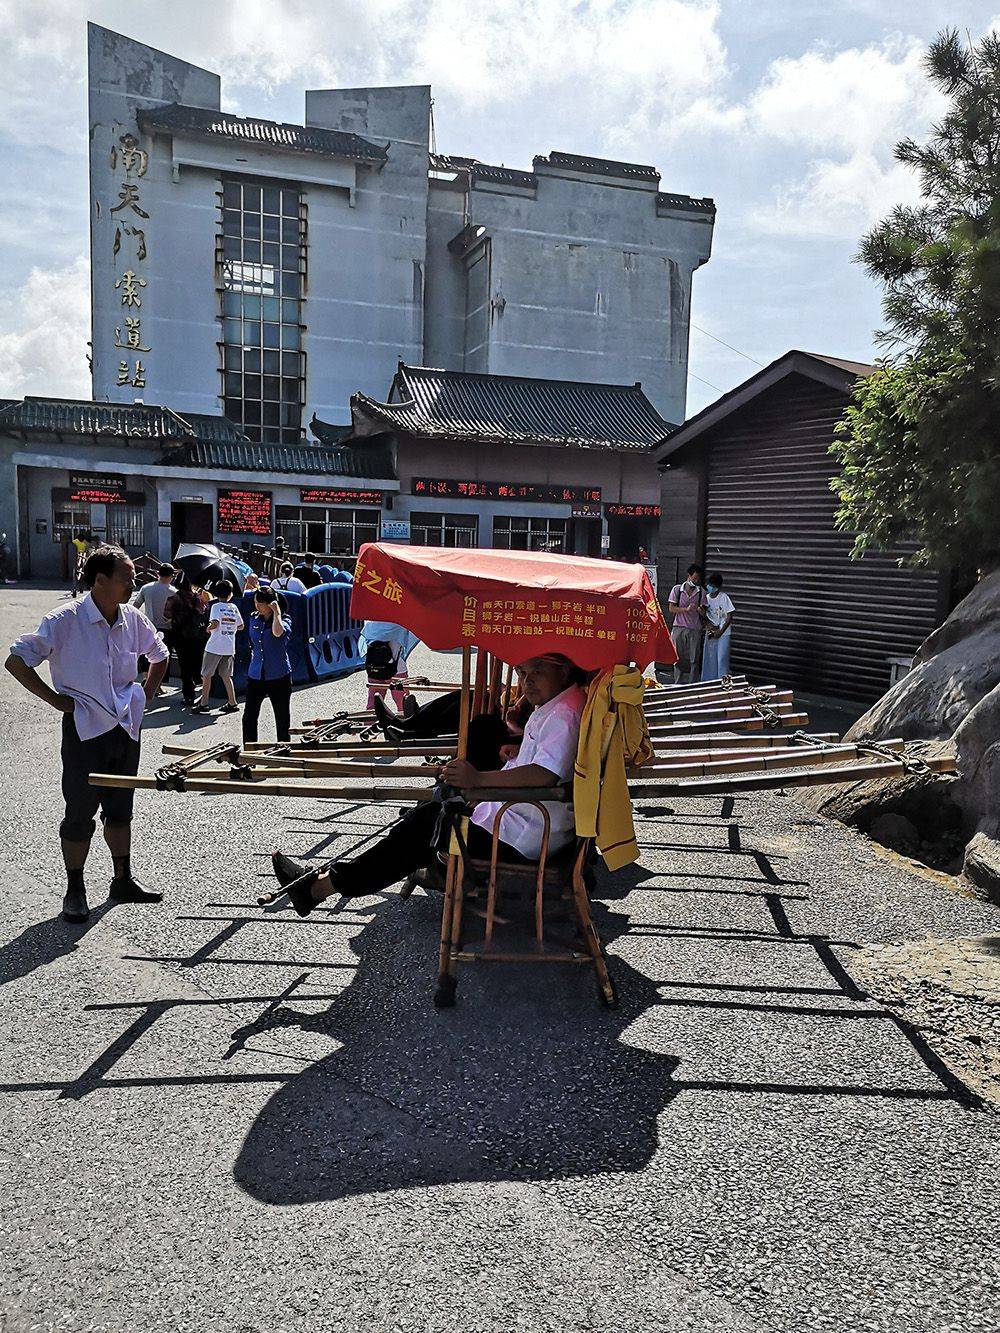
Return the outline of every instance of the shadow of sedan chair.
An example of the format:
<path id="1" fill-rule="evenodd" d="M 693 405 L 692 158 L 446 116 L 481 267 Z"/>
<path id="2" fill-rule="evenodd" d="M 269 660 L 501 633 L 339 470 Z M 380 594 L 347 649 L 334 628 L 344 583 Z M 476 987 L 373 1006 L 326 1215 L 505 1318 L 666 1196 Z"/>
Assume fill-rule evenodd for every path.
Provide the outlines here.
<path id="1" fill-rule="evenodd" d="M 657 1150 L 657 1117 L 674 1095 L 671 1079 L 677 1059 L 636 1049 L 622 1040 L 624 1029 L 660 998 L 652 982 L 617 959 L 613 965 L 622 1003 L 614 1013 L 595 1008 L 590 968 L 481 965 L 466 972 L 461 1007 L 441 1012 L 432 1008 L 429 960 L 436 956 L 440 910 L 437 896 L 387 901 L 350 942 L 360 961 L 352 982 L 324 1013 L 302 1013 L 287 1006 L 270 1014 L 251 1034 L 289 1026 L 330 1035 L 341 1047 L 277 1090 L 255 1121 L 239 1153 L 234 1172 L 237 1183 L 254 1197 L 276 1204 L 307 1203 L 381 1191 L 466 1181 L 550 1180 L 574 1175 L 642 1169 Z M 594 903 L 604 939 L 620 934 L 628 919 Z"/>

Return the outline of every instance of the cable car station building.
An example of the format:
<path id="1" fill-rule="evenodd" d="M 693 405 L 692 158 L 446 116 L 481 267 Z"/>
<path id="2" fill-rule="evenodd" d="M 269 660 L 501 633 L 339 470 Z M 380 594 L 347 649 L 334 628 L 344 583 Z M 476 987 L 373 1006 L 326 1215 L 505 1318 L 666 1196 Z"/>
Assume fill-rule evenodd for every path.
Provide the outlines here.
<path id="1" fill-rule="evenodd" d="M 429 87 L 307 90 L 302 124 L 285 124 L 222 112 L 219 76 L 96 25 L 88 25 L 92 322 L 92 401 L 8 400 L 0 412 L 0 515 L 23 574 L 57 574 L 64 534 L 79 525 L 163 556 L 191 537 L 250 538 L 351 554 L 374 533 L 410 540 L 655 555 L 659 490 L 654 447 L 684 415 L 692 276 L 710 256 L 715 210 L 711 201 L 663 191 L 654 167 L 550 151 L 524 171 L 440 154 L 432 143 Z"/>

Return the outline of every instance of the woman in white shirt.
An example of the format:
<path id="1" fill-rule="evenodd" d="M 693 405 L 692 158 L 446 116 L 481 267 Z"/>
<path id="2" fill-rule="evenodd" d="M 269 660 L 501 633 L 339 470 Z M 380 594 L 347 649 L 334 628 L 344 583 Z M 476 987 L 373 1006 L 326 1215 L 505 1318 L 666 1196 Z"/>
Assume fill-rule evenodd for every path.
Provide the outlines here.
<path id="1" fill-rule="evenodd" d="M 288 592 L 302 594 L 306 592 L 305 584 L 298 578 L 294 576 L 294 568 L 290 561 L 281 565 L 279 578 L 273 579 L 270 586 Z"/>
<path id="2" fill-rule="evenodd" d="M 707 577 L 705 586 L 704 619 L 706 629 L 701 677 L 702 681 L 718 679 L 730 673 L 730 648 L 731 628 L 735 607 L 729 595 L 724 591 L 722 574 L 714 573 Z"/>

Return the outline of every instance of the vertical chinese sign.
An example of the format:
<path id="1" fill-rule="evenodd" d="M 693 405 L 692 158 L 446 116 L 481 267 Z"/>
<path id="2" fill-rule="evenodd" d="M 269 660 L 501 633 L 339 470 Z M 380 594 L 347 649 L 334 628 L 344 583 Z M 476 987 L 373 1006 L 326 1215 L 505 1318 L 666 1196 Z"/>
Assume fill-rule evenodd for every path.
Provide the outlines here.
<path id="1" fill-rule="evenodd" d="M 142 190 L 148 167 L 148 156 L 132 133 L 123 133 L 111 148 L 110 161 L 112 172 L 116 174 L 117 200 L 109 206 L 109 215 L 114 224 L 113 255 L 115 277 L 114 286 L 120 305 L 119 317 L 114 329 L 114 347 L 118 356 L 117 385 L 145 389 L 150 346 L 144 339 L 142 329 L 142 307 L 148 284 L 146 272 L 149 247 L 146 225 L 151 217 L 144 205 Z"/>

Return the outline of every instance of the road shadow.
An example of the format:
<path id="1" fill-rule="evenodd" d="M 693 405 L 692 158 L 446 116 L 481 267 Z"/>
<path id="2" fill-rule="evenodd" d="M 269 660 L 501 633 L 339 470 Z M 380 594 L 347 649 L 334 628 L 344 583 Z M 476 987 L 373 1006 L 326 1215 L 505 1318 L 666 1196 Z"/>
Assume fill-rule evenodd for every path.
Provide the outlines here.
<path id="1" fill-rule="evenodd" d="M 280 1088 L 254 1122 L 233 1168 L 237 1184 L 254 1197 L 273 1204 L 316 1202 L 373 1192 L 464 1181 L 550 1180 L 573 1175 L 639 1170 L 649 1162 L 657 1146 L 657 1116 L 677 1092 L 670 1079 L 678 1063 L 672 1055 L 647 1053 L 621 1041 L 625 1029 L 660 997 L 651 980 L 616 960 L 614 971 L 622 1005 L 615 1013 L 600 1007 L 590 967 L 505 965 L 462 968 L 457 1008 L 437 1012 L 431 1005 L 441 899 L 417 896 L 405 902 L 391 897 L 350 942 L 359 964 L 350 985 L 323 1013 L 306 1013 L 288 1005 L 272 1013 L 246 1037 L 248 1051 L 267 1031 L 290 1026 L 327 1034 L 340 1048 Z M 600 931 L 607 941 L 623 931 L 627 918 L 594 905 Z"/>
<path id="2" fill-rule="evenodd" d="M 0 986 L 9 984 L 30 975 L 37 969 L 48 965 L 76 951 L 83 937 L 95 926 L 112 906 L 108 900 L 92 908 L 87 920 L 83 922 L 68 922 L 59 914 L 26 927 L 19 935 L 0 947 Z"/>

